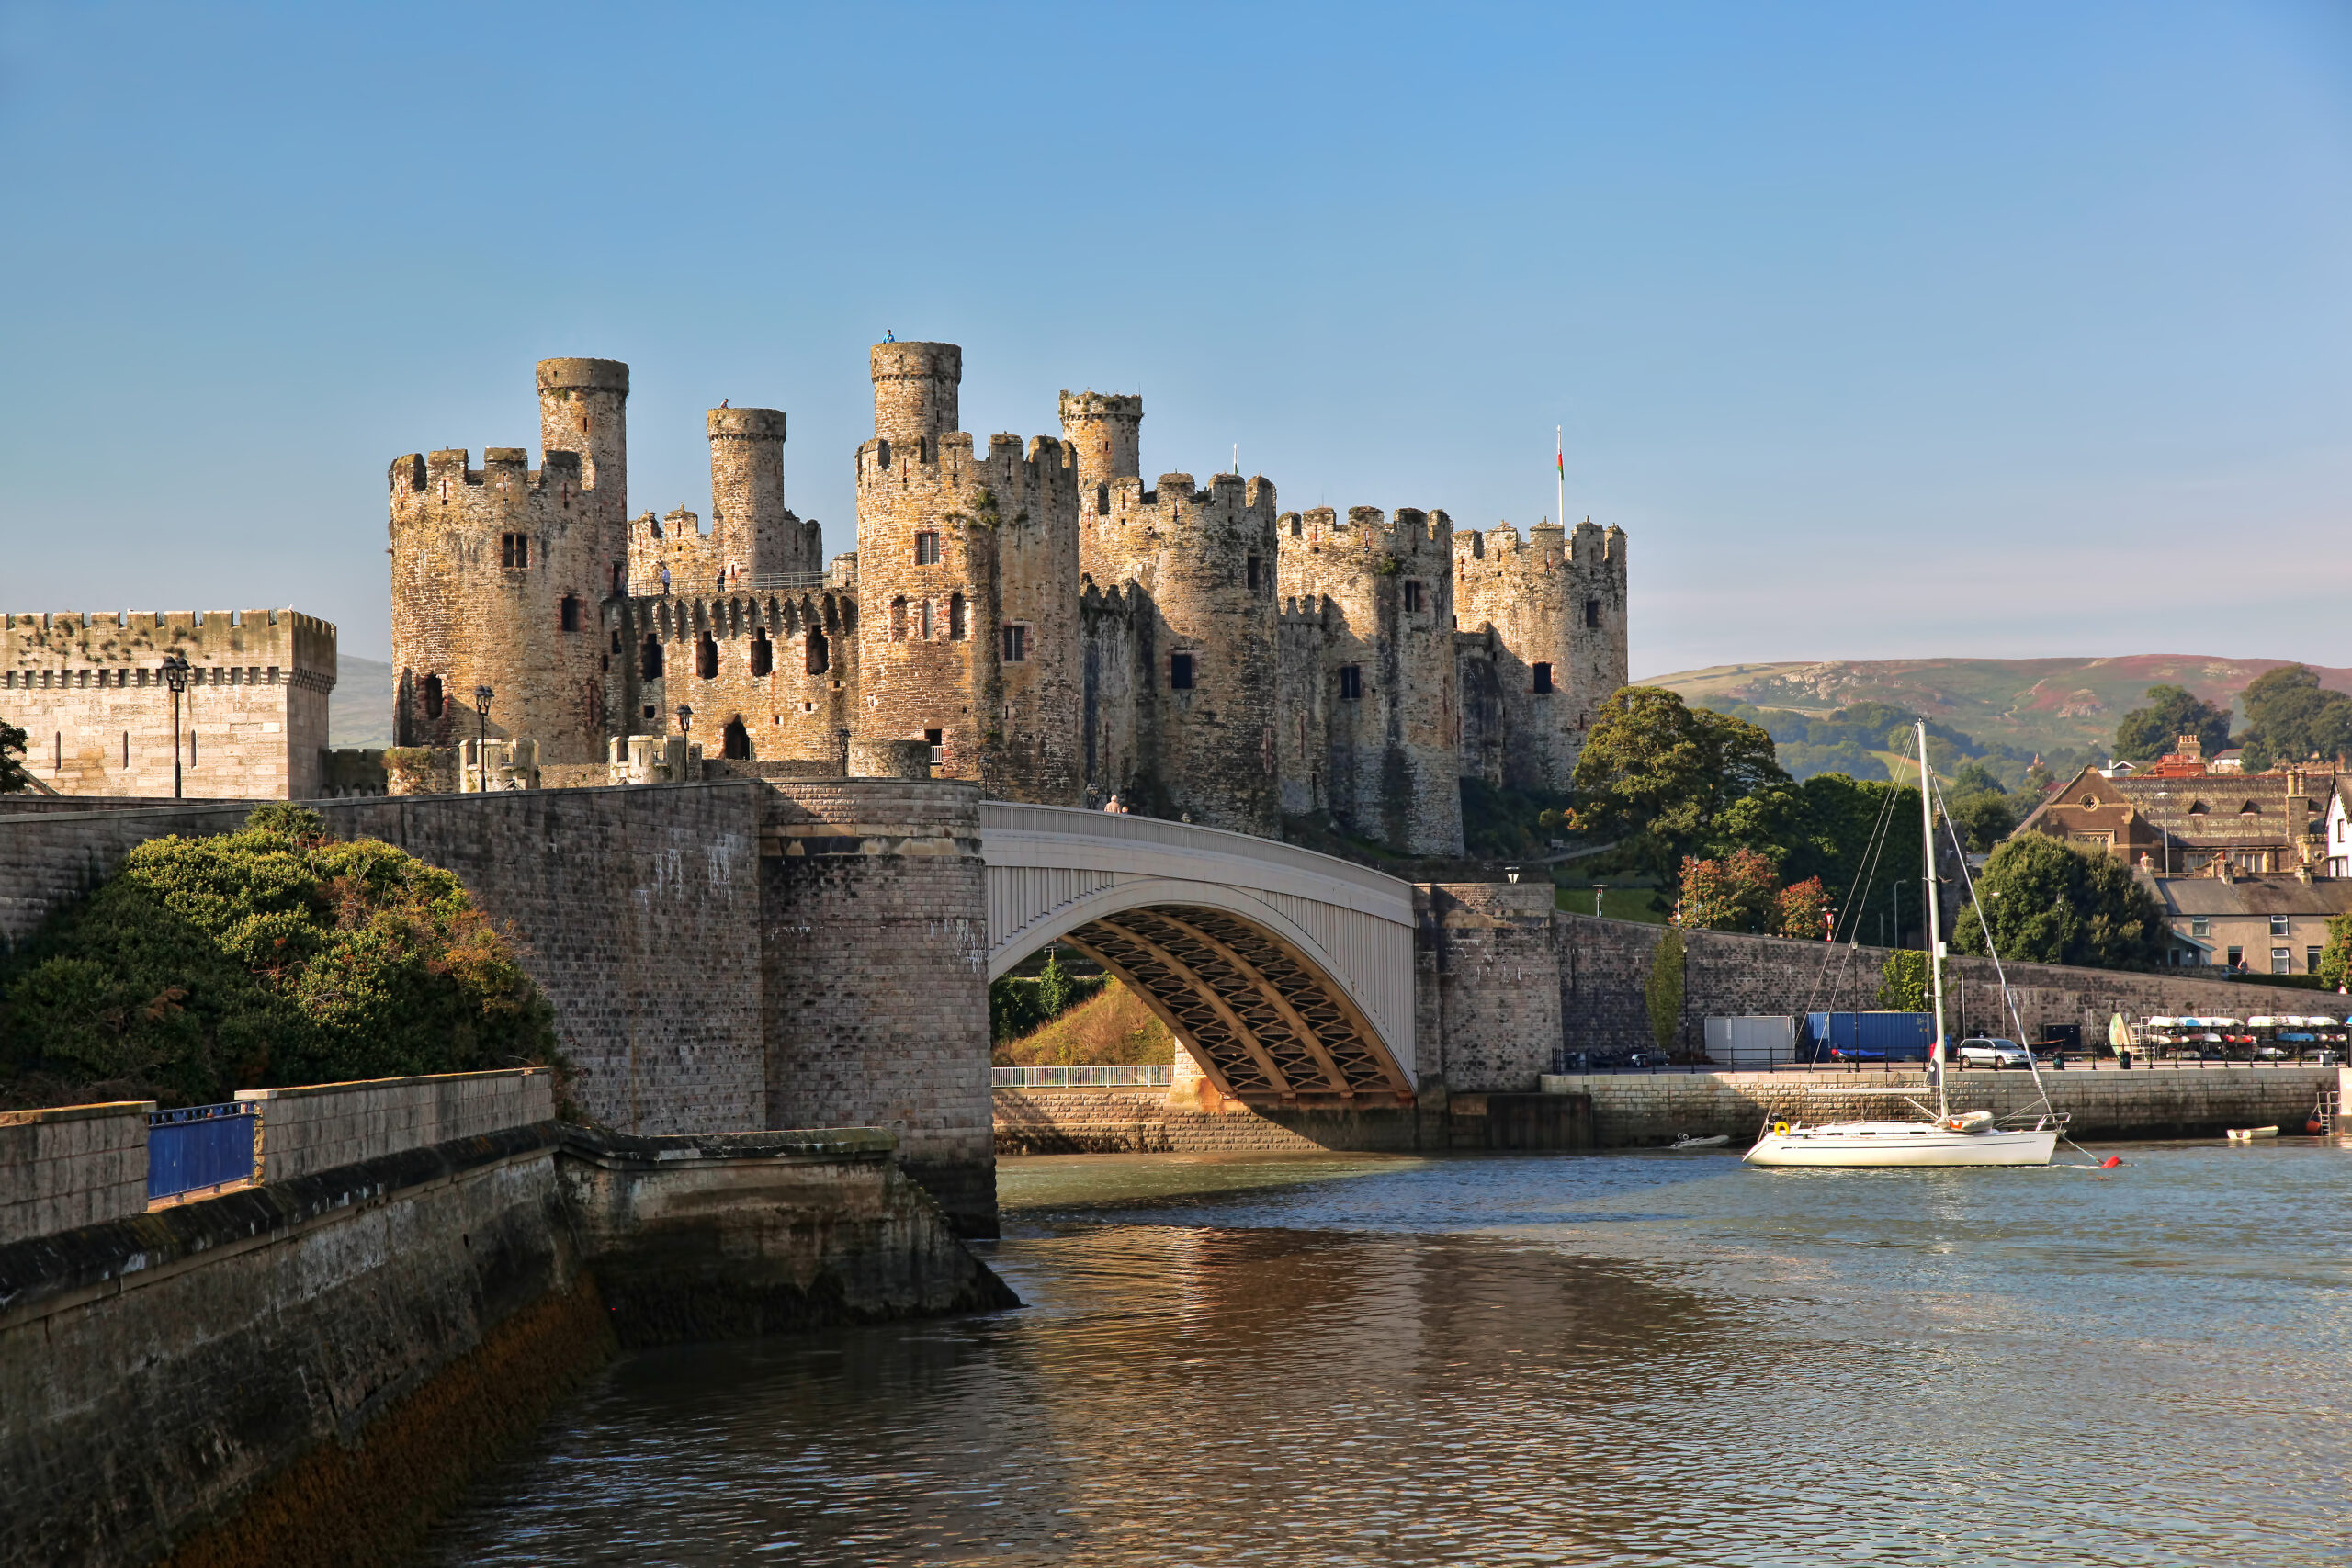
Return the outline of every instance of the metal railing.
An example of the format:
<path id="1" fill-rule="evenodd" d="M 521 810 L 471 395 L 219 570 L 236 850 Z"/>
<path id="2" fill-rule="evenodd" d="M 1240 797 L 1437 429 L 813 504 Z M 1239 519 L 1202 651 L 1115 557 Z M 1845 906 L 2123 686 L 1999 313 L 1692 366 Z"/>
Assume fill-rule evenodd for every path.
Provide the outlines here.
<path id="1" fill-rule="evenodd" d="M 194 1191 L 249 1182 L 254 1177 L 256 1108 L 253 1101 L 157 1111 L 149 1114 L 148 1157 L 148 1195 L 150 1201 Z"/>
<path id="2" fill-rule="evenodd" d="M 1734 1064 L 1710 1062 L 1642 1063 L 1579 1063 L 1575 1053 L 1555 1056 L 1551 1076 L 1673 1075 L 1760 1073 L 1810 1075 L 1890 1074 L 1925 1077 L 1925 1065 L 1916 1059 L 1894 1062 L 1860 1060 Z M 2248 1059 L 2244 1054 L 2232 1057 L 2190 1055 L 2154 1058 L 2135 1050 L 2127 1067 L 2114 1056 L 2087 1057 L 2070 1054 L 2064 1058 L 2037 1055 L 2036 1062 L 2042 1071 L 2313 1069 L 2344 1066 L 2345 1054 L 2318 1052 L 2303 1057 Z M 1982 1076 L 2024 1074 L 2026 1067 L 1962 1066 L 1949 1061 L 1946 1066 L 1955 1083 Z"/>
<path id="3" fill-rule="evenodd" d="M 1059 1088 L 1166 1088 L 1173 1082 L 1173 1066 L 1069 1066 L 992 1067 L 993 1088 L 1033 1089 Z"/>

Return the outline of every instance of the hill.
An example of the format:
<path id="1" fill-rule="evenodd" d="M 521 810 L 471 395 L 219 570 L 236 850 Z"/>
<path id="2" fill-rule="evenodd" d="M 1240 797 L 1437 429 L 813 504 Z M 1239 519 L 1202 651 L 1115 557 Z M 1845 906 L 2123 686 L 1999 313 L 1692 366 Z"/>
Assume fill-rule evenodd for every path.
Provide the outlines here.
<path id="1" fill-rule="evenodd" d="M 2258 676 L 2289 661 L 2177 655 L 2143 655 L 2103 659 L 1841 660 L 1720 666 L 1650 678 L 1640 683 L 1675 690 L 1692 702 L 1718 707 L 1734 702 L 1814 715 L 1867 702 L 1911 710 L 1983 742 L 2044 753 L 2085 751 L 2105 757 L 2122 715 L 2142 704 L 2148 686 L 2163 683 L 2179 684 L 2211 704 L 2234 705 L 2242 690 Z M 2352 670 L 2312 665 L 2324 686 L 2352 692 Z"/>
<path id="2" fill-rule="evenodd" d="M 391 745 L 391 719 L 394 693 L 393 669 L 390 664 L 339 653 L 337 659 L 337 681 L 330 700 L 330 746 L 335 748 L 383 748 Z"/>

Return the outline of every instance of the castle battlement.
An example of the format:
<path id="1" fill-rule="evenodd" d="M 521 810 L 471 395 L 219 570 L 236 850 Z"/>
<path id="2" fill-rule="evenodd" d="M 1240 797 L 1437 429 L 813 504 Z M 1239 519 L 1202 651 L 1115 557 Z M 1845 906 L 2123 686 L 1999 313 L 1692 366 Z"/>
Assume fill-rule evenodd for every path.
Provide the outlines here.
<path id="1" fill-rule="evenodd" d="M 545 495 L 552 491 L 560 504 L 569 506 L 584 490 L 581 455 L 568 451 L 548 451 L 540 469 L 528 468 L 528 448 L 486 448 L 481 469 L 471 468 L 469 449 L 446 449 L 425 454 L 408 454 L 393 460 L 388 474 L 396 511 L 403 501 L 437 500 L 468 503 L 467 491 Z"/>
<path id="2" fill-rule="evenodd" d="M 1350 555 L 1392 557 L 1427 570 L 1424 557 L 1434 552 L 1441 560 L 1451 558 L 1453 535 L 1451 519 L 1444 511 L 1398 508 L 1392 517 L 1374 506 L 1350 507 L 1343 522 L 1330 507 L 1319 507 L 1281 516 L 1279 529 L 1284 552 L 1302 549 L 1340 560 Z"/>
<path id="3" fill-rule="evenodd" d="M 161 660 L 175 652 L 199 670 L 198 680 L 237 682 L 269 675 L 303 673 L 331 687 L 335 678 L 336 626 L 331 622 L 288 608 L 263 607 L 232 611 L 184 612 L 112 611 L 0 615 L 0 667 L 9 671 L 112 670 L 136 675 L 119 684 L 159 684 Z"/>

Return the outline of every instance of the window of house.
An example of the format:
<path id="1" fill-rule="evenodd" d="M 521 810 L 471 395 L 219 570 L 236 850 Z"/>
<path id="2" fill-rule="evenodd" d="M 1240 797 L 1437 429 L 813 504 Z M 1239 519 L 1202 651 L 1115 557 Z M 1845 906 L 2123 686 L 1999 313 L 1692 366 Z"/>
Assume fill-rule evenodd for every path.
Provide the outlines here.
<path id="1" fill-rule="evenodd" d="M 722 738 L 722 756 L 728 759 L 749 760 L 752 753 L 747 728 L 739 716 L 730 719 L 724 728 Z"/>
<path id="2" fill-rule="evenodd" d="M 1403 608 L 1408 613 L 1419 613 L 1424 607 L 1424 590 L 1422 582 L 1408 580 L 1403 585 Z"/>
<path id="3" fill-rule="evenodd" d="M 926 530 L 917 533 L 915 536 L 915 560 L 918 565 L 936 564 L 939 559 L 939 536 L 937 532 Z"/>
<path id="4" fill-rule="evenodd" d="M 2243 805 L 2240 810 L 2240 815 L 2258 815 L 2262 811 L 2258 802 L 2249 800 Z"/>
<path id="5" fill-rule="evenodd" d="M 944 732 L 937 728 L 924 730 L 924 739 L 930 748 L 929 764 L 934 768 L 943 765 L 944 759 Z"/>
<path id="6" fill-rule="evenodd" d="M 1193 654 L 1187 652 L 1177 652 L 1170 655 L 1170 689 L 1188 690 L 1193 688 Z"/>
<path id="7" fill-rule="evenodd" d="M 580 629 L 580 614 L 581 603 L 576 596 L 567 594 L 560 601 L 560 625 L 561 631 L 575 632 Z"/>
<path id="8" fill-rule="evenodd" d="M 427 676 L 422 684 L 422 694 L 424 716 L 428 720 L 438 719 L 442 715 L 444 701 L 443 683 L 438 674 Z"/>
<path id="9" fill-rule="evenodd" d="M 2273 915 L 2268 918 L 2269 935 L 2276 939 L 2289 935 L 2289 917 L 2281 915 Z"/>
<path id="10" fill-rule="evenodd" d="M 707 634 L 699 640 L 697 649 L 697 672 L 702 679 L 715 679 L 718 672 L 718 651 L 714 638 Z"/>
<path id="11" fill-rule="evenodd" d="M 2291 962 L 2290 948 L 2273 946 L 2270 951 L 2270 972 L 2278 976 L 2291 973 Z"/>
<path id="12" fill-rule="evenodd" d="M 2211 921 L 2210 918 L 2197 917 L 2191 919 L 2191 936 L 2200 939 L 2210 939 L 2211 935 Z"/>
<path id="13" fill-rule="evenodd" d="M 1339 670 L 1339 694 L 1341 700 L 1358 700 L 1362 695 L 1361 667 L 1356 665 L 1343 665 Z"/>
<path id="14" fill-rule="evenodd" d="M 1547 662 L 1537 662 L 1532 667 L 1532 692 L 1537 694 L 1549 694 L 1553 690 L 1552 665 Z"/>
<path id="15" fill-rule="evenodd" d="M 664 672 L 664 658 L 662 646 L 657 636 L 650 635 L 644 640 L 641 656 L 641 673 L 643 678 L 650 680 L 662 678 Z"/>
<path id="16" fill-rule="evenodd" d="M 1028 626 L 1022 625 L 1007 625 L 1001 628 L 1001 655 L 1004 662 L 1010 663 L 1025 661 Z"/>
<path id="17" fill-rule="evenodd" d="M 1261 558 L 1253 554 L 1246 557 L 1246 584 L 1248 589 L 1253 592 L 1260 589 L 1261 574 Z"/>
<path id="18" fill-rule="evenodd" d="M 821 631 L 812 627 L 808 634 L 805 654 L 805 670 L 808 674 L 823 674 L 829 669 L 829 647 L 827 639 Z"/>
<path id="19" fill-rule="evenodd" d="M 529 542 L 527 535 L 519 533 L 506 533 L 502 535 L 502 565 L 507 568 L 527 568 L 529 564 Z"/>
<path id="20" fill-rule="evenodd" d="M 763 629 L 754 633 L 751 647 L 750 656 L 751 672 L 755 677 L 763 677 L 772 673 L 774 666 L 774 646 Z"/>
<path id="21" fill-rule="evenodd" d="M 2252 873 L 2259 873 L 2265 869 L 2266 854 L 2260 852 L 2241 852 L 2233 856 L 2233 863 L 2241 870 Z"/>
<path id="22" fill-rule="evenodd" d="M 2323 948 L 2315 946 L 2306 946 L 2304 973 L 2318 973 L 2323 954 Z"/>
<path id="23" fill-rule="evenodd" d="M 1597 598 L 1585 601 L 1584 613 L 1585 626 L 1590 629 L 1600 629 L 1602 625 L 1602 601 Z"/>
<path id="24" fill-rule="evenodd" d="M 964 640 L 967 636 L 967 615 L 966 598 L 958 592 L 950 596 L 948 610 L 948 636 L 953 640 Z"/>
<path id="25" fill-rule="evenodd" d="M 2192 816 L 2205 815 L 2209 814 L 2210 809 L 2207 804 L 2201 800 L 2192 801 L 2188 813 Z"/>
<path id="26" fill-rule="evenodd" d="M 2225 949 L 2226 964 L 2232 970 L 2242 968 L 2244 962 L 2244 949 L 2238 946 L 2231 946 Z"/>

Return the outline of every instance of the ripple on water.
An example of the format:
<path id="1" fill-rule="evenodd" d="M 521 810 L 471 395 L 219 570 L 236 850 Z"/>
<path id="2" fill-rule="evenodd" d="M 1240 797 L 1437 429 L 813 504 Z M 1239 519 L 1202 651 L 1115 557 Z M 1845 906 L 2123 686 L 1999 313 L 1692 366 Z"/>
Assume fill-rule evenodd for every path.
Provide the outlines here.
<path id="1" fill-rule="evenodd" d="M 2348 1279 L 2339 1152 L 2147 1145 L 2120 1172 L 1758 1173 L 1724 1156 L 1012 1160 L 1001 1168 L 1008 1232 L 990 1258 L 1031 1307 L 994 1316 L 639 1355 L 615 1367 L 431 1542 L 433 1563 L 2341 1563 Z"/>

